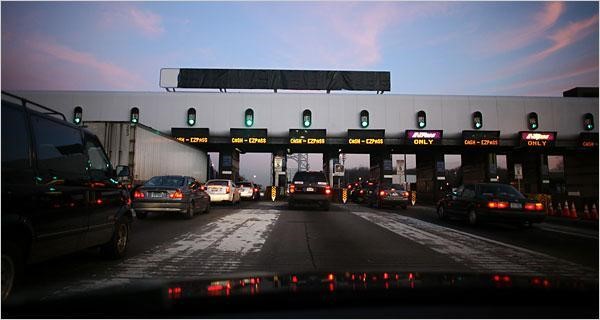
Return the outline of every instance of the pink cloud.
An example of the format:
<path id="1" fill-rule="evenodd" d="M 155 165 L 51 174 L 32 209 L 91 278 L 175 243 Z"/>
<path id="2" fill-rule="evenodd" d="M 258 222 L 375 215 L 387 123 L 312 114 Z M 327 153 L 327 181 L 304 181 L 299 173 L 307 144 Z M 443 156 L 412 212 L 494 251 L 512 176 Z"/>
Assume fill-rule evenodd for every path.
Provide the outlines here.
<path id="1" fill-rule="evenodd" d="M 534 15 L 532 22 L 525 26 L 520 26 L 506 32 L 501 33 L 497 36 L 492 37 L 489 41 L 488 45 L 483 46 L 486 53 L 501 53 L 510 51 L 524 47 L 539 39 L 545 31 L 552 27 L 558 20 L 561 15 L 564 11 L 565 5 L 561 2 L 548 2 L 542 11 Z"/>
<path id="2" fill-rule="evenodd" d="M 121 4 L 117 6 L 112 6 L 106 11 L 102 13 L 100 24 L 102 28 L 120 28 L 124 26 L 130 26 L 137 30 L 146 36 L 151 37 L 160 37 L 165 31 L 162 25 L 162 17 L 148 10 L 144 10 L 132 5 L 123 5 Z"/>
<path id="3" fill-rule="evenodd" d="M 100 60 L 92 54 L 75 50 L 66 46 L 36 37 L 34 40 L 23 40 L 27 50 L 33 50 L 36 52 L 61 61 L 72 64 L 74 70 L 79 70 L 82 68 L 88 68 L 94 71 L 103 79 L 105 83 L 113 87 L 121 89 L 132 89 L 147 85 L 146 81 L 139 76 L 125 69 L 111 63 Z M 51 64 L 46 57 L 44 64 Z M 48 75 L 50 78 L 52 75 Z"/>

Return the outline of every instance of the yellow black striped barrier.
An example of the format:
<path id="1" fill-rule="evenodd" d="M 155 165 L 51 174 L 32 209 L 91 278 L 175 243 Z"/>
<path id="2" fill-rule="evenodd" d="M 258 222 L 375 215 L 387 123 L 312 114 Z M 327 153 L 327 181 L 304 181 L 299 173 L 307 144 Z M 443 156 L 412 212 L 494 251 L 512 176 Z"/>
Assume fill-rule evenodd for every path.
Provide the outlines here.
<path id="1" fill-rule="evenodd" d="M 276 194 L 277 190 L 276 187 L 272 186 L 271 189 L 271 198 L 273 202 L 276 200 Z"/>
<path id="2" fill-rule="evenodd" d="M 411 197 L 411 204 L 414 206 L 416 203 L 416 191 L 412 191 L 411 194 L 412 192 Z"/>
<path id="3" fill-rule="evenodd" d="M 347 190 L 348 189 L 344 188 L 342 190 L 342 202 L 345 204 L 347 201 Z"/>

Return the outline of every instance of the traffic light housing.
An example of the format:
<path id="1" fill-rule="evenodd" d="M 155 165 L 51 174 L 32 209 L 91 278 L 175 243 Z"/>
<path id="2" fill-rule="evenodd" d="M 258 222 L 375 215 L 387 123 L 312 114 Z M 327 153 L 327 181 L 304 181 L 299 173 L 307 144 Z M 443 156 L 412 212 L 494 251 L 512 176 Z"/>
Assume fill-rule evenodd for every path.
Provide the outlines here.
<path id="1" fill-rule="evenodd" d="M 306 128 L 310 127 L 312 123 L 312 114 L 310 110 L 307 109 L 303 111 L 302 120 L 303 126 Z"/>
<path id="2" fill-rule="evenodd" d="M 594 129 L 594 119 L 593 114 L 589 113 L 586 113 L 584 116 L 584 129 L 588 131 L 590 131 Z"/>
<path id="3" fill-rule="evenodd" d="M 417 127 L 421 129 L 426 127 L 426 115 L 425 111 L 422 110 L 417 113 Z"/>
<path id="4" fill-rule="evenodd" d="M 246 127 L 252 127 L 254 123 L 254 111 L 250 108 L 248 108 L 245 112 L 245 118 L 244 122 Z"/>
<path id="5" fill-rule="evenodd" d="M 474 129 L 481 129 L 483 125 L 482 113 L 478 111 L 477 111 L 472 114 L 473 120 L 473 125 Z"/>
<path id="6" fill-rule="evenodd" d="M 139 121 L 139 108 L 135 107 L 133 107 L 130 112 L 130 122 L 133 124 L 137 124 Z"/>
<path id="7" fill-rule="evenodd" d="M 369 124 L 369 112 L 365 110 L 362 110 L 360 113 L 360 127 L 363 128 L 367 128 Z"/>
<path id="8" fill-rule="evenodd" d="M 194 126 L 196 122 L 196 110 L 193 108 L 189 108 L 187 112 L 187 124 L 190 126 Z"/>
<path id="9" fill-rule="evenodd" d="M 539 126 L 538 116 L 537 113 L 533 112 L 530 112 L 528 116 L 528 126 L 529 130 L 536 130 Z"/>
<path id="10" fill-rule="evenodd" d="M 82 123 L 82 107 L 78 106 L 74 108 L 73 121 L 74 124 L 79 125 Z"/>

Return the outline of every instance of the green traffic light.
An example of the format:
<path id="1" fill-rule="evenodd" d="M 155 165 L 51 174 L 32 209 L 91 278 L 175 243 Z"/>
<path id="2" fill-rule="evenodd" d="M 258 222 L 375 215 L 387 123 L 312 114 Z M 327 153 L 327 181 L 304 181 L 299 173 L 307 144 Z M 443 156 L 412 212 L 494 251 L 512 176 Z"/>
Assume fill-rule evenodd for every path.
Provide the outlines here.
<path id="1" fill-rule="evenodd" d="M 252 120 L 248 119 L 246 121 L 246 126 L 250 127 L 250 125 L 251 127 L 253 123 Z"/>
<path id="2" fill-rule="evenodd" d="M 532 124 L 532 128 L 535 128 L 533 129 L 537 128 L 537 124 L 533 123 L 535 124 Z"/>
<path id="3" fill-rule="evenodd" d="M 364 122 L 361 122 L 362 127 L 367 127 L 368 123 L 366 121 L 362 121 Z"/>
<path id="4" fill-rule="evenodd" d="M 194 119 L 188 119 L 188 123 L 190 126 L 194 125 L 195 122 Z"/>
<path id="5" fill-rule="evenodd" d="M 419 122 L 419 127 L 422 128 L 426 125 L 425 124 L 424 122 Z"/>
<path id="6" fill-rule="evenodd" d="M 81 120 L 79 119 L 81 118 L 75 118 L 75 123 L 78 124 L 79 124 Z"/>
<path id="7" fill-rule="evenodd" d="M 137 123 L 138 120 L 135 118 L 134 117 L 131 121 L 134 123 Z"/>
<path id="8" fill-rule="evenodd" d="M 477 123 L 475 124 L 476 128 L 480 128 L 481 126 L 481 124 L 479 123 Z"/>
<path id="9" fill-rule="evenodd" d="M 304 121 L 304 125 L 305 127 L 309 127 L 310 125 L 310 121 Z"/>

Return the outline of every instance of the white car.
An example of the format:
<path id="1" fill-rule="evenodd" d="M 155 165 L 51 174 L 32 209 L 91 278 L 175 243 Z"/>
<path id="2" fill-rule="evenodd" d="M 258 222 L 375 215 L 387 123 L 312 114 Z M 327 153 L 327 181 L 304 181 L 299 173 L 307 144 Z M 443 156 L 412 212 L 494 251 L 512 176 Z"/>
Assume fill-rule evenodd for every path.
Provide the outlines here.
<path id="1" fill-rule="evenodd" d="M 220 202 L 228 202 L 234 204 L 239 203 L 241 198 L 239 188 L 234 184 L 232 180 L 220 179 L 214 179 L 206 182 L 205 187 L 207 193 L 209 194 L 211 203 Z"/>
<path id="2" fill-rule="evenodd" d="M 255 186 L 253 182 L 238 182 L 238 186 L 240 187 L 241 198 L 243 199 L 252 200 L 258 200 L 260 197 L 259 190 L 256 185 Z"/>

